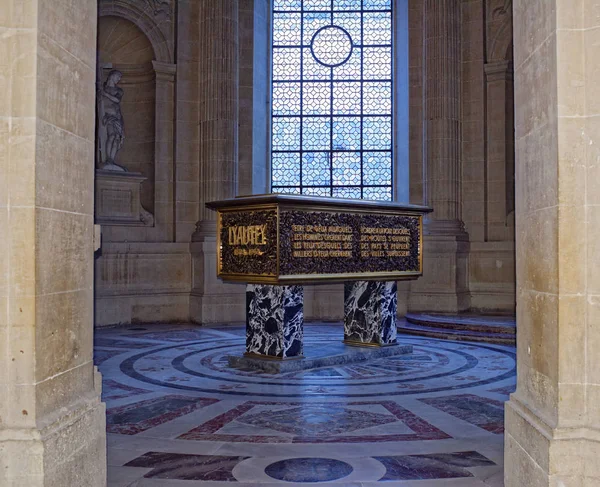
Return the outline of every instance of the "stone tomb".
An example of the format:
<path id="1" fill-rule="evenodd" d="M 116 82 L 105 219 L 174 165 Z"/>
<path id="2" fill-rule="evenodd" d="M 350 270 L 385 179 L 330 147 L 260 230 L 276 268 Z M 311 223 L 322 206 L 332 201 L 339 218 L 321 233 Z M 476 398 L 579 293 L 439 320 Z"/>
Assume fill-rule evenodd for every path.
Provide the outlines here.
<path id="1" fill-rule="evenodd" d="M 410 352 L 408 348 L 400 346 L 385 352 L 374 350 L 396 345 L 397 280 L 416 280 L 422 273 L 422 221 L 429 208 L 419 206 L 382 202 L 272 194 L 244 197 L 209 203 L 207 207 L 217 211 L 217 275 L 224 281 L 247 283 L 246 353 L 244 360 L 233 356 L 229 363 L 273 371 L 292 370 L 364 360 L 376 356 Z M 345 282 L 344 344 L 372 348 L 372 351 L 358 351 L 347 348 L 305 354 L 303 344 L 303 283 Z M 306 358 L 295 365 L 266 364 L 265 360 L 287 361 Z"/>

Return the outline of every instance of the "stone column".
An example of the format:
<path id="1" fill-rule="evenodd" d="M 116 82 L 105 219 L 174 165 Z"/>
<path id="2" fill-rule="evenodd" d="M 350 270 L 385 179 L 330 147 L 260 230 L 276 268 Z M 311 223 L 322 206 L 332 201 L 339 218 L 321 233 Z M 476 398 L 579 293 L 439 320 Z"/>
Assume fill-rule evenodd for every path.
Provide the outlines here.
<path id="1" fill-rule="evenodd" d="M 345 282 L 344 317 L 344 342 L 351 345 L 360 346 L 388 346 L 396 344 L 397 330 L 396 322 L 397 308 L 397 283 L 393 281 L 385 282 L 365 281 Z"/>
<path id="2" fill-rule="evenodd" d="M 200 124 L 200 179 L 199 220 L 193 240 L 198 241 L 207 235 L 214 236 L 216 232 L 215 221 L 215 213 L 205 208 L 206 202 L 235 197 L 237 195 L 239 100 L 239 35 L 238 14 L 239 6 L 237 0 L 206 0 L 201 2 L 199 18 L 200 51 L 199 56 Z"/>
<path id="3" fill-rule="evenodd" d="M 600 46 L 598 41 L 600 0 L 544 1 L 514 0 L 514 32 L 516 163 L 517 374 L 517 389 L 506 406 L 505 461 L 505 487 L 538 486 L 592 487 L 600 484 L 600 362 L 598 358 L 600 343 L 600 160 Z"/>
<path id="4" fill-rule="evenodd" d="M 468 236 L 465 232 L 460 213 L 460 119 L 461 65 L 460 36 L 461 0 L 426 0 L 423 25 L 424 33 L 424 132 L 425 158 L 423 172 L 425 202 L 435 210 L 427 219 L 425 227 L 424 259 L 425 265 L 423 278 L 412 284 L 409 306 L 410 311 L 439 311 L 456 312 L 469 308 L 469 298 L 467 286 L 467 266 Z"/>
<path id="5" fill-rule="evenodd" d="M 93 244 L 95 87 L 97 0 L 81 0 L 70 5 L 50 0 L 29 1 L 3 0 L 0 9 L 0 74 L 2 87 L 0 105 L 0 483 L 3 487 L 106 486 L 105 405 L 100 401 L 101 379 L 93 364 Z"/>
<path id="6" fill-rule="evenodd" d="M 508 224 L 508 216 L 514 209 L 512 202 L 514 201 L 514 130 L 513 94 L 513 82 L 512 61 L 495 61 L 485 65 L 487 103 L 487 154 L 486 209 L 487 213 L 486 224 L 486 241 L 499 241 L 512 240 L 514 236 L 513 226 Z"/>
<path id="7" fill-rule="evenodd" d="M 153 61 L 153 65 L 156 76 L 155 125 L 155 217 L 156 225 L 160 230 L 162 238 L 167 241 L 175 241 L 174 206 L 174 121 L 176 65 L 172 64 Z"/>
<path id="8" fill-rule="evenodd" d="M 243 321 L 245 314 L 244 298 L 245 286 L 225 284 L 216 279 L 216 213 L 205 208 L 206 202 L 235 197 L 237 195 L 239 102 L 239 6 L 237 0 L 205 0 L 199 3 L 199 117 L 200 140 L 198 221 L 192 239 L 191 250 L 193 261 L 193 286 L 190 302 L 190 316 L 193 321 L 204 323 Z"/>

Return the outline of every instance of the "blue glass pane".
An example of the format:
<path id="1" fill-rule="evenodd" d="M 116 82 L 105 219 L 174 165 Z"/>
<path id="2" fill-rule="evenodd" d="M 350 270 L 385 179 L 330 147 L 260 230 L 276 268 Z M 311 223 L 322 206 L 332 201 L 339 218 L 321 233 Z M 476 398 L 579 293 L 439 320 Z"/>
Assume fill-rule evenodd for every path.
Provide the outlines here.
<path id="1" fill-rule="evenodd" d="M 364 0 L 364 10 L 388 10 L 392 8 L 391 1 L 393 0 Z"/>
<path id="2" fill-rule="evenodd" d="M 335 117 L 333 120 L 333 143 L 332 150 L 359 150 L 360 148 L 361 135 L 360 130 L 360 118 L 356 117 Z"/>
<path id="3" fill-rule="evenodd" d="M 392 185 L 392 163 L 391 152 L 365 152 L 363 156 L 363 184 L 368 185 Z"/>
<path id="4" fill-rule="evenodd" d="M 390 187 L 364 187 L 363 190 L 363 199 L 370 200 L 375 200 L 392 201 L 392 191 Z"/>
<path id="5" fill-rule="evenodd" d="M 308 152 L 303 154 L 302 168 L 303 174 L 303 185 L 313 186 L 322 185 L 328 186 L 331 184 L 330 177 L 330 166 L 329 153 L 321 152 Z"/>
<path id="6" fill-rule="evenodd" d="M 382 149 L 391 150 L 392 140 L 392 134 L 391 127 L 392 121 L 391 117 L 365 117 L 363 120 L 363 149 Z"/>
<path id="7" fill-rule="evenodd" d="M 352 40 L 354 45 L 362 45 L 361 38 L 361 18 L 360 14 L 339 12 L 334 14 L 334 19 L 333 24 L 342 28 L 349 34 Z"/>
<path id="8" fill-rule="evenodd" d="M 300 187 L 280 187 L 272 186 L 272 191 L 273 193 L 286 194 L 301 194 L 301 190 Z"/>
<path id="9" fill-rule="evenodd" d="M 361 199 L 361 187 L 355 188 L 334 187 L 332 190 L 332 197 L 342 198 L 357 199 Z"/>
<path id="10" fill-rule="evenodd" d="M 336 82 L 333 86 L 333 113 L 336 114 L 361 115 L 361 82 Z"/>
<path id="11" fill-rule="evenodd" d="M 373 48 L 363 48 L 363 75 L 365 79 L 375 79 L 382 80 L 386 79 L 391 80 L 392 61 L 391 48 L 385 47 L 377 47 Z"/>
<path id="12" fill-rule="evenodd" d="M 288 80 L 299 80 L 301 71 L 301 62 L 300 49 L 288 48 L 273 48 L 273 81 Z"/>
<path id="13" fill-rule="evenodd" d="M 303 113 L 306 115 L 326 115 L 330 113 L 331 95 L 331 88 L 330 83 L 326 82 L 320 83 L 303 83 Z"/>
<path id="14" fill-rule="evenodd" d="M 272 160 L 272 182 L 273 186 L 289 186 L 300 185 L 300 153 L 274 153 Z"/>
<path id="15" fill-rule="evenodd" d="M 288 118 L 281 118 L 275 117 L 273 120 L 272 127 L 273 135 L 272 142 L 273 150 L 300 150 L 300 118 L 296 117 Z"/>
<path id="16" fill-rule="evenodd" d="M 370 12 L 364 14 L 363 37 L 363 45 L 379 45 L 384 44 L 391 45 L 392 40 L 391 19 L 391 13 L 387 12 Z"/>
<path id="17" fill-rule="evenodd" d="M 363 114 L 391 114 L 392 109 L 391 102 L 391 82 L 365 82 L 363 85 Z"/>
<path id="18" fill-rule="evenodd" d="M 320 28 L 327 26 L 331 24 L 330 17 L 330 13 L 323 13 L 317 12 L 315 13 L 308 13 L 304 14 L 304 35 L 303 44 L 309 47 L 314 36 Z"/>
<path id="19" fill-rule="evenodd" d="M 330 150 L 330 118 L 303 118 L 303 137 L 302 144 L 304 150 Z"/>
<path id="20" fill-rule="evenodd" d="M 303 79 L 312 81 L 319 80 L 329 81 L 331 76 L 331 68 L 324 66 L 316 61 L 311 52 L 310 48 L 304 48 L 303 69 Z"/>
<path id="21" fill-rule="evenodd" d="M 316 196 L 327 197 L 331 196 L 331 189 L 328 187 L 325 188 L 321 187 L 305 187 L 303 190 L 303 194 Z"/>
<path id="22" fill-rule="evenodd" d="M 275 82 L 273 85 L 273 90 L 272 109 L 274 115 L 300 115 L 300 83 L 287 83 Z"/>
<path id="23" fill-rule="evenodd" d="M 274 0 L 273 27 L 272 146 L 272 191 L 350 198 L 391 199 L 393 175 L 392 166 L 392 71 L 393 63 L 392 34 L 392 0 Z"/>
<path id="24" fill-rule="evenodd" d="M 301 10 L 302 0 L 274 0 L 273 7 L 274 10 Z"/>
<path id="25" fill-rule="evenodd" d="M 331 6 L 331 0 L 304 0 L 304 10 L 312 10 L 329 11 Z"/>
<path id="26" fill-rule="evenodd" d="M 334 0 L 333 5 L 334 10 L 361 10 L 361 0 Z"/>
<path id="27" fill-rule="evenodd" d="M 361 155 L 358 151 L 357 153 L 334 153 L 332 157 L 333 171 L 333 186 L 349 186 L 351 185 L 360 186 L 361 182 Z"/>
<path id="28" fill-rule="evenodd" d="M 358 80 L 360 79 L 361 67 L 361 49 L 355 47 L 352 52 L 350 58 L 343 64 L 339 66 L 333 68 L 333 80 L 341 80 L 345 79 Z M 329 78 L 329 72 L 328 74 L 328 80 Z"/>
<path id="29" fill-rule="evenodd" d="M 301 15 L 298 13 L 274 13 L 273 18 L 273 41 L 274 45 L 300 45 L 301 41 Z"/>

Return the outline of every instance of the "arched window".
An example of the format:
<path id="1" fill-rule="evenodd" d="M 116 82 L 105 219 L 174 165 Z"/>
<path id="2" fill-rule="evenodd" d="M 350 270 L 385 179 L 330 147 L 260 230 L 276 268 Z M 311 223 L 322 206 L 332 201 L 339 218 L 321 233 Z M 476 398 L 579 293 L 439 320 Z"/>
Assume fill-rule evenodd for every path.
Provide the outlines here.
<path id="1" fill-rule="evenodd" d="M 391 200 L 393 181 L 393 102 L 393 29 L 392 0 L 273 0 L 271 185 L 273 192 L 366 199 Z"/>

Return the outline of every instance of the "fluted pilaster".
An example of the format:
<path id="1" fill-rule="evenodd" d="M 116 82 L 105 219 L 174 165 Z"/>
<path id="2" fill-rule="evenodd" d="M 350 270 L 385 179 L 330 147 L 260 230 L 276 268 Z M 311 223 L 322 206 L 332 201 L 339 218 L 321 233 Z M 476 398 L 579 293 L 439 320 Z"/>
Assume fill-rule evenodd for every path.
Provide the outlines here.
<path id="1" fill-rule="evenodd" d="M 238 137 L 239 45 L 238 12 L 239 8 L 237 0 L 202 0 L 200 8 L 200 18 L 199 33 L 200 38 L 199 75 L 200 112 L 199 116 L 200 144 L 200 171 L 199 220 L 194 239 L 214 232 L 215 214 L 205 208 L 205 202 L 234 197 L 237 193 Z"/>
<path id="2" fill-rule="evenodd" d="M 434 208 L 433 219 L 438 221 L 446 219 L 448 228 L 457 226 L 455 222 L 460 219 L 460 51 L 460 0 L 426 0 L 424 29 L 425 57 L 425 141 L 426 151 L 424 175 L 426 189 L 427 203 Z"/>

